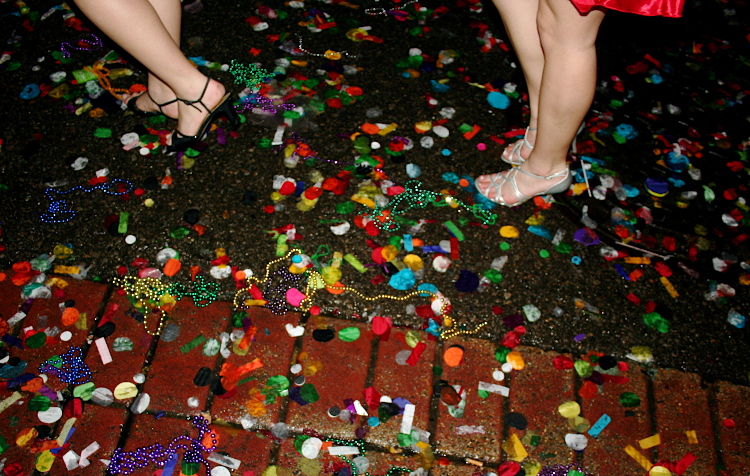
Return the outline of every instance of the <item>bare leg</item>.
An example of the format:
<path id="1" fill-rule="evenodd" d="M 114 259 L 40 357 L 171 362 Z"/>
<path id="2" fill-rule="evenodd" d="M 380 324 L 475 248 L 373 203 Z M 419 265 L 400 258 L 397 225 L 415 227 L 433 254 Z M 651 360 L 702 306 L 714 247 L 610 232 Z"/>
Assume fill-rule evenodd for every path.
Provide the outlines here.
<path id="1" fill-rule="evenodd" d="M 502 18 L 513 47 L 519 59 L 526 82 L 529 96 L 530 116 L 529 128 L 526 138 L 531 145 L 535 144 L 539 95 L 545 61 L 537 26 L 537 16 L 539 4 L 539 0 L 493 0 Z M 527 159 L 531 149 L 527 147 L 521 147 L 520 154 L 523 159 Z M 506 156 L 510 155 L 512 144 L 502 154 Z"/>
<path id="2" fill-rule="evenodd" d="M 200 96 L 208 78 L 204 75 L 187 60 L 152 4 L 147 0 L 75 0 L 77 4 L 86 16 L 114 41 L 144 65 L 149 71 L 174 92 L 177 97 L 188 100 L 197 100 Z M 191 106 L 179 102 L 178 106 L 179 130 L 186 135 L 195 135 L 209 111 L 198 104 Z M 202 101 L 210 108 L 216 106 L 225 94 L 225 87 L 220 83 L 211 79 Z M 175 3 L 179 9 L 179 0 L 170 0 Z M 159 0 L 159 3 L 166 4 L 167 0 Z"/>
<path id="3" fill-rule="evenodd" d="M 172 0 L 149 0 L 164 26 L 167 30 L 175 43 L 179 48 L 181 33 L 181 20 L 182 12 L 180 2 Z M 165 103 L 175 98 L 175 93 L 163 82 L 159 78 L 149 71 L 148 74 L 148 90 L 149 94 L 142 94 L 136 101 L 139 109 L 143 111 L 159 111 L 157 104 Z M 161 112 L 172 118 L 177 118 L 178 112 L 177 104 L 174 103 L 162 108 Z"/>
<path id="4" fill-rule="evenodd" d="M 582 16 L 569 0 L 541 0 L 537 20 L 538 28 L 545 59 L 539 98 L 538 127 L 535 147 L 520 169 L 539 176 L 546 176 L 565 171 L 567 154 L 573 139 L 592 102 L 596 84 L 596 55 L 595 42 L 598 30 L 604 15 L 604 11 L 594 10 Z M 511 204 L 518 202 L 519 198 L 509 181 L 494 181 L 500 186 L 491 186 L 492 176 L 481 176 L 476 183 L 487 197 L 499 201 Z M 533 196 L 543 192 L 564 179 L 556 178 L 547 180 L 516 172 L 515 176 L 518 190 L 523 196 Z M 508 178 L 509 170 L 501 174 Z"/>

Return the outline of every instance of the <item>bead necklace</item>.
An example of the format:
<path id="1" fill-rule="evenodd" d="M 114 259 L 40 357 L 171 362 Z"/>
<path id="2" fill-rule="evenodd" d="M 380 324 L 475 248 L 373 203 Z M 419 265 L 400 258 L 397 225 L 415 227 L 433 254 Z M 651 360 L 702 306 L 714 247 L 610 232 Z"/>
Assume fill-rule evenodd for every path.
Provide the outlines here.
<path id="1" fill-rule="evenodd" d="M 325 440 L 332 443 L 336 446 L 353 446 L 357 447 L 361 456 L 365 456 L 366 452 L 364 440 L 346 440 L 333 437 L 324 437 Z M 385 474 L 384 476 L 392 476 L 396 474 L 405 472 L 409 473 L 413 470 L 405 467 L 391 467 Z M 352 476 L 357 476 L 359 473 L 355 464 L 345 455 L 339 455 L 340 458 L 350 466 Z M 365 476 L 373 476 L 366 470 L 363 474 Z"/>
<path id="2" fill-rule="evenodd" d="M 476 205 L 467 205 L 455 197 L 441 194 L 422 189 L 422 184 L 415 180 L 411 180 L 406 183 L 403 192 L 395 196 L 384 206 L 377 206 L 370 212 L 360 212 L 360 214 L 369 215 L 374 219 L 375 226 L 381 230 L 388 231 L 397 231 L 401 225 L 396 221 L 396 217 L 404 214 L 414 208 L 425 208 L 429 204 L 440 206 L 447 204 L 461 206 L 471 212 L 477 219 L 481 220 L 483 225 L 495 225 L 497 215 Z M 404 205 L 402 210 L 398 209 L 399 205 Z"/>
<path id="3" fill-rule="evenodd" d="M 53 356 L 48 359 L 39 366 L 39 371 L 45 373 L 56 376 L 63 382 L 71 384 L 80 385 L 88 382 L 92 380 L 92 372 L 82 359 L 82 350 L 78 347 L 73 347 L 65 353 L 59 356 Z"/>
<path id="4" fill-rule="evenodd" d="M 192 423 L 198 430 L 198 434 L 194 439 L 184 435 L 175 437 L 166 448 L 159 444 L 142 447 L 130 452 L 124 451 L 121 447 L 115 450 L 107 468 L 108 474 L 121 474 L 128 475 L 152 463 L 162 468 L 180 450 L 185 450 L 183 457 L 185 462 L 205 465 L 208 470 L 208 462 L 202 452 L 213 452 L 217 446 L 216 434 L 209 428 L 209 421 L 200 416 L 192 417 Z M 209 433 L 212 441 L 212 447 L 206 448 L 202 443 L 205 433 Z"/>
<path id="5" fill-rule="evenodd" d="M 126 276 L 122 277 L 114 277 L 113 284 L 123 289 L 135 299 L 140 307 L 144 308 L 143 317 L 143 325 L 147 333 L 155 337 L 159 336 L 164 328 L 168 319 L 168 315 L 165 311 L 158 307 L 161 297 L 170 293 L 170 286 L 160 282 L 157 278 L 148 277 L 144 278 L 138 278 L 134 276 Z M 159 312 L 159 320 L 155 331 L 151 331 L 148 327 L 148 318 L 151 313 Z"/>
<path id="6" fill-rule="evenodd" d="M 71 193 L 79 190 L 88 193 L 98 190 L 110 195 L 119 196 L 129 193 L 133 188 L 133 184 L 129 181 L 121 179 L 115 179 L 111 181 L 88 188 L 81 186 L 77 186 L 65 191 L 61 191 L 51 188 L 46 189 L 44 194 L 51 202 L 46 212 L 42 213 L 40 217 L 41 221 L 45 223 L 64 223 L 70 221 L 76 216 L 76 212 L 70 208 L 65 200 L 53 198 L 53 194 L 62 195 Z"/>
<path id="7" fill-rule="evenodd" d="M 418 2 L 420 0 L 411 0 L 399 6 L 397 10 L 388 10 L 384 8 L 369 8 L 364 10 L 365 13 L 369 15 L 392 15 L 396 16 L 399 15 L 403 15 L 403 10 L 408 6 Z"/>
<path id="8" fill-rule="evenodd" d="M 192 298 L 195 306 L 200 307 L 206 307 L 218 299 L 218 284 L 206 281 L 205 276 L 198 274 L 193 286 L 194 291 L 191 291 L 184 285 L 180 283 L 175 283 L 168 287 L 168 293 L 180 301 L 184 297 L 188 297 Z"/>
<path id="9" fill-rule="evenodd" d="M 342 56 L 354 57 L 358 57 L 358 55 L 351 54 L 346 51 L 340 51 L 326 50 L 323 54 L 318 53 L 314 53 L 302 47 L 302 39 L 300 36 L 298 43 L 298 50 L 306 54 L 313 56 L 320 57 L 324 57 L 327 59 L 335 61 L 341 59 Z"/>
<path id="10" fill-rule="evenodd" d="M 85 45 L 79 47 L 67 42 L 62 42 L 60 49 L 64 58 L 69 58 L 71 54 L 70 50 L 88 51 L 98 49 L 103 47 L 103 43 L 101 39 L 92 33 L 91 35 L 95 41 L 92 41 L 81 39 L 77 41 L 77 45 Z"/>
<path id="11" fill-rule="evenodd" d="M 256 89 L 262 84 L 275 77 L 275 75 L 253 64 L 244 65 L 233 59 L 230 64 L 229 71 L 235 78 L 235 83 L 244 83 L 247 88 Z"/>

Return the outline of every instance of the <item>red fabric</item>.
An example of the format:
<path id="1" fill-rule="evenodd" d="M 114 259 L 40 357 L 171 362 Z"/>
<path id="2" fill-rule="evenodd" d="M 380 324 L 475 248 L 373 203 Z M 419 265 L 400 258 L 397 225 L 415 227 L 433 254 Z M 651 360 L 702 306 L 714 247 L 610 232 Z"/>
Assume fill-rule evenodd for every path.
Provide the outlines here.
<path id="1" fill-rule="evenodd" d="M 583 13 L 588 13 L 593 7 L 602 7 L 623 12 L 632 13 L 647 16 L 661 16 L 675 18 L 681 16 L 685 1 L 683 0 L 571 0 L 578 10 Z"/>

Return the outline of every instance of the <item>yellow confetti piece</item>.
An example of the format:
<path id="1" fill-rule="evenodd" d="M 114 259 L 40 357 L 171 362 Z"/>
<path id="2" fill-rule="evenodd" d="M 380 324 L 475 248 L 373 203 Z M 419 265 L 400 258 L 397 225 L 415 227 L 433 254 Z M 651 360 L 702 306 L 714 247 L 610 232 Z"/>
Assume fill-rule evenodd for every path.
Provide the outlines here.
<path id="1" fill-rule="evenodd" d="M 662 466 L 653 466 L 651 470 L 649 470 L 649 476 L 672 476 L 672 473 L 666 468 Z"/>
<path id="2" fill-rule="evenodd" d="M 694 430 L 689 430 L 685 432 L 685 433 L 687 437 L 689 445 L 690 444 L 698 444 L 698 440 L 696 431 Z"/>
<path id="3" fill-rule="evenodd" d="M 628 264 L 642 264 L 646 265 L 651 264 L 651 258 L 647 257 L 625 257 L 624 261 Z"/>
<path id="4" fill-rule="evenodd" d="M 52 466 L 56 459 L 55 455 L 48 450 L 46 450 L 37 456 L 35 467 L 38 471 L 45 473 L 51 470 Z"/>
<path id="5" fill-rule="evenodd" d="M 647 449 L 656 446 L 660 445 L 661 443 L 660 435 L 658 433 L 654 435 L 640 440 L 639 441 L 639 446 L 643 449 Z"/>
<path id="6" fill-rule="evenodd" d="M 569 419 L 573 418 L 579 415 L 581 411 L 580 405 L 574 401 L 565 402 L 558 407 L 558 411 L 564 418 Z"/>
<path id="7" fill-rule="evenodd" d="M 516 227 L 509 225 L 505 225 L 500 228 L 499 232 L 502 237 L 507 238 L 517 238 L 520 234 L 518 229 Z"/>
<path id="8" fill-rule="evenodd" d="M 627 454 L 629 455 L 647 471 L 649 471 L 654 465 L 640 453 L 632 445 L 627 445 L 624 449 Z"/>
<path id="9" fill-rule="evenodd" d="M 81 267 L 79 266 L 55 266 L 55 273 L 60 274 L 77 274 L 81 272 Z"/>
<path id="10" fill-rule="evenodd" d="M 670 295 L 671 297 L 675 298 L 679 297 L 679 294 L 671 283 L 667 278 L 662 276 L 660 279 L 661 282 L 666 289 Z"/>
<path id="11" fill-rule="evenodd" d="M 503 449 L 509 458 L 517 462 L 523 461 L 528 455 L 528 453 L 519 438 L 516 434 L 512 434 L 510 438 L 502 445 Z"/>

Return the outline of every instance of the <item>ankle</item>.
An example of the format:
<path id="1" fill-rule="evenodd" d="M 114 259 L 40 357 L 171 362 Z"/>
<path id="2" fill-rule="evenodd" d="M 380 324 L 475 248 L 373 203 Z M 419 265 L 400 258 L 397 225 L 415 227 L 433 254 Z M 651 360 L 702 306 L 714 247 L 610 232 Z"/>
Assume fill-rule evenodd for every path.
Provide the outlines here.
<path id="1" fill-rule="evenodd" d="M 542 178 L 546 178 L 562 172 L 568 168 L 565 162 L 560 163 L 544 164 L 540 165 L 536 163 L 530 158 L 524 162 L 521 167 L 527 172 Z"/>

